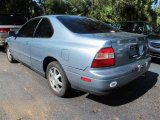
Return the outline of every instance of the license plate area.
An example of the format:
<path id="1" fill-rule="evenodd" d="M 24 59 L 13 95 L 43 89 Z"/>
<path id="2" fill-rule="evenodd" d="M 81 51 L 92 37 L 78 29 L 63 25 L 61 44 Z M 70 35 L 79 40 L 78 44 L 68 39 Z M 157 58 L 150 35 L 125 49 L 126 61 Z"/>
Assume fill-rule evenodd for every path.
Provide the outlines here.
<path id="1" fill-rule="evenodd" d="M 135 58 L 139 56 L 139 49 L 138 45 L 134 45 L 130 46 L 129 58 L 131 58 L 129 59 Z"/>

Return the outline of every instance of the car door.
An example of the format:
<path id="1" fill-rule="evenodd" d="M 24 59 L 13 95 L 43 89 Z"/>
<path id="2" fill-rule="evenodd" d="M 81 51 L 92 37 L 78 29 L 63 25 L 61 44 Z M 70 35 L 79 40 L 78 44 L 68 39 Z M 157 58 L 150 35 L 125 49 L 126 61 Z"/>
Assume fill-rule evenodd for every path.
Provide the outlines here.
<path id="1" fill-rule="evenodd" d="M 33 19 L 28 22 L 21 28 L 16 36 L 16 38 L 12 46 L 14 53 L 14 57 L 24 63 L 28 65 L 31 65 L 30 56 L 30 48 L 28 42 L 32 40 L 33 39 L 33 35 L 36 28 L 40 20 L 40 18 L 35 18 L 37 19 Z"/>
<path id="2" fill-rule="evenodd" d="M 44 58 L 47 54 L 48 48 L 52 42 L 51 38 L 53 34 L 53 28 L 51 23 L 49 19 L 47 18 L 43 18 L 39 24 L 35 32 L 33 40 L 30 40 L 29 42 L 31 53 L 30 51 L 31 61 L 31 66 L 35 68 L 34 69 L 38 70 L 39 72 L 43 72 L 43 60 Z"/>

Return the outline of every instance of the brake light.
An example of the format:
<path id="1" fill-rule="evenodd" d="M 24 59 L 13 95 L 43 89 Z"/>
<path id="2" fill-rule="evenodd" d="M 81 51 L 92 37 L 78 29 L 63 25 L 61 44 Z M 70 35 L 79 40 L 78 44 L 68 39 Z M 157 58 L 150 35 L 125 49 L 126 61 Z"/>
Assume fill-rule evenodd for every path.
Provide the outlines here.
<path id="1" fill-rule="evenodd" d="M 10 31 L 10 28 L 0 28 L 0 32 L 6 33 Z"/>
<path id="2" fill-rule="evenodd" d="M 92 63 L 91 67 L 93 68 L 97 68 L 104 67 L 113 66 L 115 63 L 115 59 L 114 52 L 113 48 L 103 48 L 100 50 L 99 51 L 96 55 Z"/>

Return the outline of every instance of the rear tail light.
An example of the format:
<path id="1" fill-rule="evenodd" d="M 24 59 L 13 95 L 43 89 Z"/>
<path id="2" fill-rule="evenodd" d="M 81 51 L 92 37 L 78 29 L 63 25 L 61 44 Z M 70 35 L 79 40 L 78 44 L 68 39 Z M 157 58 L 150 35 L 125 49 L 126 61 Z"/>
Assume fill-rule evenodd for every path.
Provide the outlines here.
<path id="1" fill-rule="evenodd" d="M 4 33 L 8 33 L 10 30 L 10 28 L 0 28 L 0 32 Z"/>
<path id="2" fill-rule="evenodd" d="M 98 68 L 112 66 L 115 64 L 115 59 L 114 52 L 113 48 L 103 48 L 100 50 L 99 51 L 96 55 L 92 63 L 91 67 L 94 68 Z"/>

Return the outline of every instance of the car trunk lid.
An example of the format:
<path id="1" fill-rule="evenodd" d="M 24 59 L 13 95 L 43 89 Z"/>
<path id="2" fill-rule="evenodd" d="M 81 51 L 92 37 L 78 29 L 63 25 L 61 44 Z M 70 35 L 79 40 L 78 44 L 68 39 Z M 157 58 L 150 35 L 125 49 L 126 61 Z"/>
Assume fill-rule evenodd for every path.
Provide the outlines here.
<path id="1" fill-rule="evenodd" d="M 137 61 L 146 57 L 146 55 L 148 48 L 147 40 L 145 35 L 136 34 L 132 33 L 122 32 L 114 32 L 112 33 L 102 33 L 90 34 L 86 34 L 83 36 L 87 36 L 91 38 L 91 37 L 96 38 L 98 39 L 107 41 L 106 44 L 104 44 L 103 48 L 108 47 L 108 41 L 110 41 L 111 45 L 111 46 L 114 50 L 115 58 L 115 63 L 114 67 L 117 66 L 119 66 L 131 63 Z"/>
<path id="2" fill-rule="evenodd" d="M 118 33 L 111 36 L 115 39 L 111 39 L 112 46 L 115 52 L 115 58 L 116 60 L 115 65 L 118 66 L 131 63 L 135 61 L 137 61 L 144 58 L 145 57 L 146 57 L 147 52 L 148 48 L 147 41 L 146 37 L 143 35 L 128 33 Z"/>

